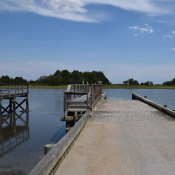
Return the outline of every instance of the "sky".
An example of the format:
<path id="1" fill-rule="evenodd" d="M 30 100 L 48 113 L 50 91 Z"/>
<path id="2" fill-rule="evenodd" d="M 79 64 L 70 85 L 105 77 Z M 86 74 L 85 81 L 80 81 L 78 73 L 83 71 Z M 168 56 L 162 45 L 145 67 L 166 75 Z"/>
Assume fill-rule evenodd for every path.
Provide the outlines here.
<path id="1" fill-rule="evenodd" d="M 83 71 L 102 71 L 112 84 L 121 83 L 129 78 L 133 78 L 139 82 L 153 81 L 154 84 L 161 84 L 165 81 L 172 80 L 175 76 L 175 0 L 79 0 L 0 0 L 0 76 L 7 75 L 13 78 L 20 76 L 28 80 L 37 80 L 40 76 L 53 74 L 57 70 L 67 70 L 71 72 L 74 70 Z"/>

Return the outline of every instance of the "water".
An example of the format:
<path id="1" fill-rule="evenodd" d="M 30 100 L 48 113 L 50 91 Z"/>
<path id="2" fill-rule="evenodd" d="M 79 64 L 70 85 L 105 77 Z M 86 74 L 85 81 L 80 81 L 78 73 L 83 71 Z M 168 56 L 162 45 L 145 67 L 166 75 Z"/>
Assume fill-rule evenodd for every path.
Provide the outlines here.
<path id="1" fill-rule="evenodd" d="M 175 89 L 105 89 L 102 91 L 106 91 L 107 95 L 107 99 L 132 99 L 132 92 L 133 92 L 143 97 L 143 96 L 147 96 L 147 100 L 148 99 L 161 105 L 164 106 L 165 104 L 169 106 L 167 107 L 172 110 L 175 110 Z"/>
<path id="2" fill-rule="evenodd" d="M 23 174 L 27 174 L 41 159 L 44 155 L 44 145 L 50 143 L 57 143 L 66 133 L 66 126 L 65 122 L 60 122 L 60 117 L 63 116 L 63 93 L 66 89 L 30 89 L 29 100 L 29 116 L 28 123 L 26 123 L 27 119 L 27 114 L 25 113 L 21 115 L 22 116 L 16 116 L 16 134 L 14 137 L 14 125 L 11 123 L 10 125 L 10 119 L 6 120 L 8 121 L 2 125 L 2 131 L 0 131 L 3 135 L 4 139 L 3 144 L 4 151 L 8 151 L 8 153 L 1 155 L 2 151 L 2 145 L 0 141 L 0 174 L 9 174 L 5 172 L 16 172 L 17 175 Z M 107 92 L 107 99 L 132 99 L 132 91 L 142 96 L 147 96 L 149 100 L 151 100 L 161 105 L 167 104 L 169 109 L 175 109 L 175 90 L 147 89 L 106 89 L 102 90 Z M 3 105 L 6 106 L 9 102 L 3 99 Z M 22 114 L 21 113 L 19 108 L 17 111 L 18 115 Z M 17 98 L 18 102 L 22 101 L 22 98 Z M 11 142 L 11 149 L 10 148 L 10 140 Z M 12 148 L 14 144 L 14 148 Z"/>

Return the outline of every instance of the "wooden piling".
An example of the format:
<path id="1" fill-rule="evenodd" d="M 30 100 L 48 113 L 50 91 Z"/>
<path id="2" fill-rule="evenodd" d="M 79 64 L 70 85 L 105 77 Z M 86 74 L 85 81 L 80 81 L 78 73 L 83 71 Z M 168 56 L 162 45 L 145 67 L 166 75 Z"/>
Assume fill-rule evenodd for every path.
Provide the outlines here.
<path id="1" fill-rule="evenodd" d="M 1 120 L 2 112 L 2 100 L 0 98 L 0 118 Z"/>
<path id="2" fill-rule="evenodd" d="M 16 101 L 16 97 L 14 97 L 13 100 L 13 114 L 15 114 L 16 106 L 15 107 Z"/>

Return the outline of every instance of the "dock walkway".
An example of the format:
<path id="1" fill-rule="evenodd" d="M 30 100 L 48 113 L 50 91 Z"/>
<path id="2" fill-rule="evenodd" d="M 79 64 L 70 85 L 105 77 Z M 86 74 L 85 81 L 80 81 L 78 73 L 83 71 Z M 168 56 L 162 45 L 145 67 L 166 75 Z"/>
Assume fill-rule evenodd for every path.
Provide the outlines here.
<path id="1" fill-rule="evenodd" d="M 174 175 L 175 169 L 175 120 L 171 117 L 147 104 L 137 100 L 105 100 L 100 102 L 97 106 L 88 122 L 78 138 L 75 142 L 71 150 L 67 155 L 55 173 L 57 175 L 66 175 L 70 174 L 83 175 L 94 175 L 98 174 L 105 175 L 159 175 Z"/>

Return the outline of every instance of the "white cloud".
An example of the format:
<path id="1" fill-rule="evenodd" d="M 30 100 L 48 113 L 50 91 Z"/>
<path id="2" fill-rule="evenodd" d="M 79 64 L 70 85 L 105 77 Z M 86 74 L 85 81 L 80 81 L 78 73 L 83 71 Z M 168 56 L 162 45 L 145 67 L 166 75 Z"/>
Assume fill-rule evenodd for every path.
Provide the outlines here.
<path id="1" fill-rule="evenodd" d="M 131 27 L 130 26 L 127 28 L 132 29 L 138 30 L 139 29 L 142 35 L 144 32 L 153 33 L 154 31 L 151 26 L 150 26 L 147 24 L 144 25 L 147 27 L 143 27 L 139 28 L 139 26 L 135 26 Z M 134 34 L 134 36 L 137 36 L 139 34 Z"/>
<path id="2" fill-rule="evenodd" d="M 9 12 L 18 11 L 25 11 L 34 13 L 45 16 L 59 18 L 69 20 L 88 22 L 97 22 L 99 19 L 99 14 L 94 14 L 96 15 L 89 14 L 87 9 L 86 6 L 88 4 L 102 4 L 111 5 L 129 11 L 133 11 L 140 12 L 151 15 L 161 15 L 172 14 L 175 7 L 172 1 L 162 0 L 128 0 L 107 0 L 109 1 L 103 0 L 39 0 L 0 0 L 0 11 L 11 11 Z M 149 31 L 153 32 L 151 29 Z M 104 17 L 105 19 L 105 14 Z"/>
<path id="3" fill-rule="evenodd" d="M 153 27 L 151 27 L 147 24 L 144 25 L 148 28 L 140 28 L 141 33 L 143 34 L 144 32 L 153 33 L 155 31 L 151 28 Z"/>
<path id="4" fill-rule="evenodd" d="M 169 0 L 167 4 L 167 0 L 151 0 L 153 1 L 147 0 L 113 0 L 107 0 L 109 1 L 103 0 L 83 0 L 88 3 L 93 3 L 106 4 L 114 6 L 130 11 L 135 11 L 142 12 L 146 13 L 150 15 L 157 15 L 168 14 L 172 13 L 172 9 L 171 4 L 172 4 Z M 166 3 L 167 6 L 164 6 L 163 3 Z"/>
<path id="5" fill-rule="evenodd" d="M 45 16 L 59 18 L 63 19 L 76 21 L 91 22 L 96 22 L 96 20 L 95 19 L 88 16 L 87 15 L 87 9 L 84 8 L 84 6 L 88 3 L 86 3 L 81 0 L 43 0 L 39 2 L 35 0 L 1 0 L 0 3 L 0 11 L 26 11 L 34 13 Z"/>
<path id="6" fill-rule="evenodd" d="M 138 34 L 134 34 L 134 36 L 138 36 Z"/>
<path id="7" fill-rule="evenodd" d="M 172 34 L 175 34 L 175 31 L 172 31 Z"/>
<path id="8" fill-rule="evenodd" d="M 174 38 L 170 35 L 164 35 L 164 38 Z"/>
<path id="9" fill-rule="evenodd" d="M 129 25 L 129 29 L 133 29 L 136 30 L 140 27 L 139 26 L 135 26 L 131 27 Z"/>
<path id="10" fill-rule="evenodd" d="M 173 51 L 175 51 L 175 48 L 172 48 Z"/>

